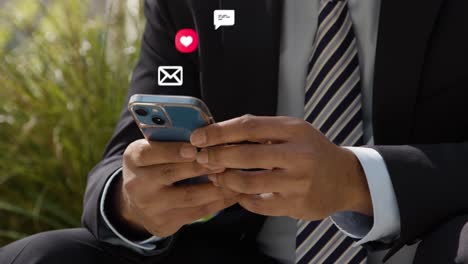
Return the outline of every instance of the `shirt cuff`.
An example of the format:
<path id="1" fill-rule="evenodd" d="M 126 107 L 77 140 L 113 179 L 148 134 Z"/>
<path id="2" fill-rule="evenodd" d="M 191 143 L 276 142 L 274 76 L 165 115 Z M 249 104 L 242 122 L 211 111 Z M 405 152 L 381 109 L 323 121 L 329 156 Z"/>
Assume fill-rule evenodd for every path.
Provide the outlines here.
<path id="1" fill-rule="evenodd" d="M 373 241 L 381 241 L 386 242 L 398 236 L 401 230 L 400 221 L 400 212 L 389 173 L 384 160 L 380 154 L 375 149 L 360 147 L 345 147 L 353 152 L 360 162 L 366 176 L 369 188 L 373 206 L 373 218 L 354 212 L 341 212 L 330 217 L 338 228 L 347 235 L 353 238 L 360 239 L 356 244 L 361 245 Z"/>
<path id="2" fill-rule="evenodd" d="M 120 239 L 120 241 L 123 241 L 127 246 L 136 248 L 141 250 L 150 251 L 157 249 L 156 242 L 163 240 L 164 238 L 153 236 L 145 240 L 141 241 L 132 241 L 123 236 L 111 223 L 106 215 L 104 208 L 105 208 L 105 204 L 108 192 L 114 180 L 122 176 L 122 168 L 120 168 L 109 178 L 104 187 L 100 202 L 100 210 L 101 216 L 107 228 L 111 230 L 114 235 Z M 116 243 L 116 239 L 109 239 L 109 243 L 122 245 L 122 243 Z"/>

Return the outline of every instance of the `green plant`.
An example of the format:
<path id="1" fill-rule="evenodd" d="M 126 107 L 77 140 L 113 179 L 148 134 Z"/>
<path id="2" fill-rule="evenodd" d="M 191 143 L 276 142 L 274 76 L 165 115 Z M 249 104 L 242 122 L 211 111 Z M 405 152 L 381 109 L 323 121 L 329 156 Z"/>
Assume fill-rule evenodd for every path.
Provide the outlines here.
<path id="1" fill-rule="evenodd" d="M 141 9 L 136 13 L 129 13 L 125 1 L 115 1 L 109 16 L 99 16 L 91 15 L 88 1 L 78 0 L 37 2 L 14 0 L 0 14 L 0 246 L 27 235 L 46 230 L 79 226 L 86 175 L 99 160 L 106 143 L 110 137 L 124 102 L 131 72 L 138 55 L 139 39 L 129 39 L 128 28 L 138 31 L 134 35 L 139 36 L 142 29 Z M 27 18 L 18 16 L 18 12 L 27 14 Z M 24 11 L 26 5 L 30 10 Z"/>

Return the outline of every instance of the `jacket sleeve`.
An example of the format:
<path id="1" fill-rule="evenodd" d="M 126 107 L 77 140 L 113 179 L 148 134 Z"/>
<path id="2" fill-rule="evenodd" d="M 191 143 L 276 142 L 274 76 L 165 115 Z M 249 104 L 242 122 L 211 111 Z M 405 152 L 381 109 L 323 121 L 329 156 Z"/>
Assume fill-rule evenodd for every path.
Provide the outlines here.
<path id="1" fill-rule="evenodd" d="M 392 248 L 387 256 L 388 258 L 406 244 L 412 244 L 422 239 L 424 235 L 434 230 L 442 223 L 457 215 L 463 215 L 468 213 L 468 199 L 466 195 L 466 189 L 468 185 L 468 171 L 466 167 L 468 163 L 468 142 L 454 143 L 427 145 L 399 146 L 380 146 L 374 147 L 382 156 L 386 163 L 394 188 L 400 212 L 401 230 L 399 238 L 393 243 Z"/>
<path id="2" fill-rule="evenodd" d="M 143 138 L 141 133 L 132 118 L 130 113 L 127 109 L 128 99 L 135 94 L 151 94 L 182 95 L 200 97 L 198 67 L 193 53 L 189 55 L 178 53 L 174 44 L 175 35 L 178 27 L 171 22 L 166 0 L 157 1 L 145 0 L 144 13 L 147 21 L 142 41 L 140 58 L 134 70 L 127 98 L 123 106 L 123 110 L 114 132 L 104 152 L 102 159 L 88 175 L 82 218 L 83 225 L 100 241 L 104 233 L 99 228 L 105 226 L 100 215 L 100 199 L 105 185 L 111 175 L 122 167 L 122 156 L 127 146 L 134 141 Z M 184 67 L 184 84 L 180 87 L 159 87 L 157 80 L 158 66 L 175 66 Z"/>

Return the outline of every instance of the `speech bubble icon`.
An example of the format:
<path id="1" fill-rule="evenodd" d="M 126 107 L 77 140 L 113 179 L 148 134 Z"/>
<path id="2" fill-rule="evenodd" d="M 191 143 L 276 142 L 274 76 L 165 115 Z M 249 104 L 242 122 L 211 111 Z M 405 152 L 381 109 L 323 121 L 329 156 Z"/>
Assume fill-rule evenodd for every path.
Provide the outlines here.
<path id="1" fill-rule="evenodd" d="M 214 22 L 215 30 L 219 29 L 222 26 L 234 26 L 235 24 L 235 10 L 215 10 L 214 13 Z"/>

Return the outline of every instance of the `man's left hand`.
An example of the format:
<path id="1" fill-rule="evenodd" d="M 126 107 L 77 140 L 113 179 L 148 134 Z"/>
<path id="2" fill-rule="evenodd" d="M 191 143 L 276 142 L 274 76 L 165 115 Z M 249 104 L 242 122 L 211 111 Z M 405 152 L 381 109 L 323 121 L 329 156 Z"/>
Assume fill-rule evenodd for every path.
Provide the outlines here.
<path id="1" fill-rule="evenodd" d="M 247 115 L 242 117 L 215 124 L 199 129 L 192 134 L 191 141 L 192 145 L 202 148 L 197 157 L 197 161 L 207 167 L 223 167 L 228 169 L 224 173 L 209 175 L 210 179 L 215 185 L 225 187 L 241 194 L 239 201 L 240 205 L 254 213 L 271 216 L 286 216 L 306 220 L 319 220 L 340 211 L 353 211 L 372 215 L 372 205 L 365 175 L 357 159 L 351 151 L 333 144 L 319 131 L 303 120 L 289 117 L 258 117 Z M 257 143 L 248 145 L 244 142 Z"/>

